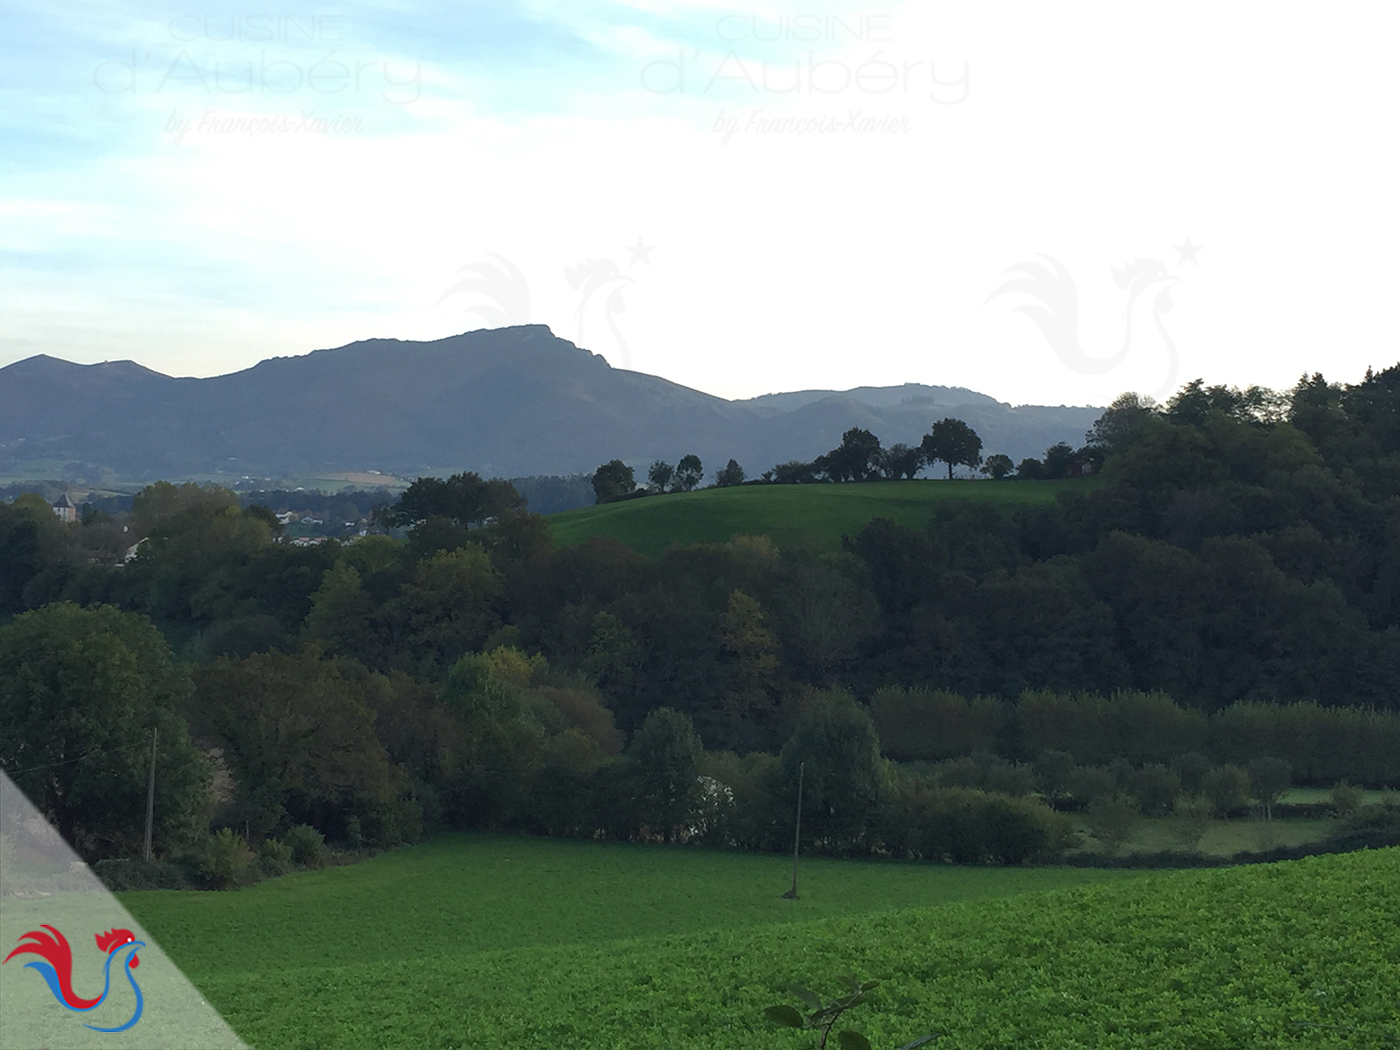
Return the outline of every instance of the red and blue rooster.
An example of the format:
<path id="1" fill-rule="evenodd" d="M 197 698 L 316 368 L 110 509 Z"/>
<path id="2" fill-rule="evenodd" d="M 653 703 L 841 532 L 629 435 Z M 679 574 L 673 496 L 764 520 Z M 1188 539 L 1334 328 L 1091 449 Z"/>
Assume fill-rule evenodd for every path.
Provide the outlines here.
<path id="1" fill-rule="evenodd" d="M 24 968 L 35 970 L 42 976 L 58 1001 L 67 1008 L 76 1012 L 93 1011 L 105 1001 L 111 986 L 111 968 L 115 959 L 126 949 L 130 949 L 130 954 L 122 968 L 136 995 L 136 1008 L 132 1017 L 124 1024 L 114 1028 L 103 1028 L 89 1024 L 84 1026 L 99 1032 L 119 1032 L 131 1028 L 140 1019 L 143 1008 L 143 996 L 132 971 L 140 964 L 135 952 L 146 943 L 138 940 L 129 929 L 116 929 L 95 935 L 96 947 L 105 954 L 103 991 L 96 999 L 86 999 L 78 996 L 72 985 L 72 951 L 65 936 L 55 927 L 43 923 L 43 930 L 27 932 L 18 946 L 2 961 L 6 963 L 17 955 L 30 954 L 40 956 L 42 961 L 27 962 Z"/>

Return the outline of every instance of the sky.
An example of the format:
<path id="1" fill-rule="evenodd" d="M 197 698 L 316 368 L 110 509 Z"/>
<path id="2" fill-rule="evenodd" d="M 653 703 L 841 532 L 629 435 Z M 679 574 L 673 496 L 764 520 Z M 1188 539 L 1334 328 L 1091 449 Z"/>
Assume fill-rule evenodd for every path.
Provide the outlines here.
<path id="1" fill-rule="evenodd" d="M 130 358 L 169 375 L 209 376 L 365 338 L 429 339 L 508 324 L 539 323 L 612 362 L 732 399 L 783 390 L 919 383 L 967 386 L 1012 403 L 1102 405 L 1128 390 L 1163 399 L 1186 380 L 1288 388 L 1305 372 L 1347 382 L 1400 360 L 1392 317 L 1400 273 L 1400 152 L 1394 146 L 1400 65 L 1391 58 L 1400 18 L 1395 5 L 921 2 L 867 7 L 813 1 L 745 8 L 708 0 L 424 3 L 107 3 L 0 0 L 0 366 L 40 353 L 84 363 Z"/>

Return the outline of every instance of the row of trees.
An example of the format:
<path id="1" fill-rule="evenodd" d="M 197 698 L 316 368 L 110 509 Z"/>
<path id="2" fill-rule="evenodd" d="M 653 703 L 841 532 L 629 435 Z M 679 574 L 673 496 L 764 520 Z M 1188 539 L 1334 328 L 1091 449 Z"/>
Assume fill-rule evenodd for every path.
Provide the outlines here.
<path id="1" fill-rule="evenodd" d="M 435 687 L 402 675 L 377 675 L 351 659 L 327 657 L 312 645 L 295 654 L 263 653 L 188 667 L 173 662 L 168 646 L 146 618 L 107 607 L 55 603 L 0 626 L 0 759 L 18 785 L 89 859 L 135 854 L 140 840 L 151 728 L 158 728 L 155 850 L 167 858 L 197 853 L 206 876 L 222 885 L 233 884 L 247 859 L 237 827 L 270 863 L 288 862 L 312 827 L 345 842 L 391 846 L 416 840 L 426 828 L 514 828 L 550 834 L 701 842 L 715 846 L 776 849 L 788 842 L 798 767 L 804 770 L 807 846 L 840 853 L 894 850 L 904 855 L 1016 862 L 1049 854 L 1069 843 L 1064 826 L 1040 803 L 945 793 L 961 814 L 947 814 L 941 839 L 926 824 L 929 791 L 881 757 L 871 716 L 847 693 L 812 691 L 780 755 L 708 753 L 688 717 L 668 707 L 653 710 L 626 740 L 593 684 L 510 647 L 464 655 Z M 225 829 L 210 837 L 204 829 L 210 819 Z"/>
<path id="2" fill-rule="evenodd" d="M 1043 749 L 1032 762 L 1013 762 L 984 751 L 919 769 L 897 766 L 881 754 L 877 720 L 842 690 L 812 690 L 804 697 L 792 732 L 777 754 L 709 752 L 687 716 L 666 706 L 652 711 L 627 740 L 594 685 L 509 646 L 463 656 L 436 687 L 401 675 L 382 676 L 309 647 L 297 654 L 259 654 L 182 668 L 143 616 L 59 603 L 20 617 L 0 630 L 0 716 L 5 764 L 20 785 L 89 858 L 131 854 L 139 843 L 149 725 L 159 728 L 156 852 L 167 857 L 194 856 L 210 885 L 235 885 L 255 846 L 265 874 L 277 874 L 294 861 L 314 865 L 322 830 L 347 846 L 396 846 L 440 827 L 513 829 L 553 835 L 690 842 L 725 848 L 777 850 L 789 845 L 799 768 L 804 791 L 804 848 L 844 855 L 877 853 L 914 859 L 1012 863 L 1051 858 L 1079 842 L 1059 809 L 1083 809 L 1101 842 L 1115 849 L 1134 815 L 1227 816 L 1250 804 L 1270 808 L 1291 782 L 1289 763 L 1271 756 L 1218 766 L 1197 751 L 1135 766 L 1121 753 L 1105 766 L 1079 764 L 1070 752 Z M 888 724 L 889 695 L 873 708 Z M 95 648 L 115 657 L 101 663 L 87 658 Z M 206 836 L 209 819 L 226 830 Z"/>
<path id="3" fill-rule="evenodd" d="M 1378 786 L 1400 783 L 1400 712 L 1348 706 L 1323 707 L 1313 702 L 1274 704 L 1240 702 L 1213 712 L 1180 705 L 1165 693 L 1124 690 L 1110 695 L 1029 690 L 1012 701 L 993 696 L 967 697 L 944 690 L 886 685 L 874 691 L 869 704 L 885 754 L 902 761 L 940 762 L 983 753 L 1007 762 L 1028 762 L 1047 752 L 1067 754 L 1075 763 L 1094 767 L 1120 761 L 1134 766 L 1174 763 L 1184 754 L 1201 754 L 1212 764 L 1245 766 L 1264 755 L 1283 760 L 1301 781 L 1315 785 L 1329 785 L 1346 779 Z"/>
<path id="4" fill-rule="evenodd" d="M 616 459 L 600 466 L 591 477 L 597 503 L 605 503 L 643 495 L 693 491 L 704 477 L 702 461 L 693 454 L 687 454 L 674 466 L 662 460 L 653 461 L 648 471 L 648 482 L 646 488 L 638 489 L 633 469 L 622 461 Z M 744 483 L 746 473 L 736 460 L 730 459 L 725 467 L 716 472 L 713 485 L 717 487 L 727 487 Z"/>
<path id="5" fill-rule="evenodd" d="M 1103 462 L 1103 449 L 1092 444 L 1076 450 L 1063 441 L 1049 447 L 1043 459 L 1026 458 L 1016 465 L 1007 455 L 996 453 L 982 460 L 982 439 L 963 421 L 947 417 L 935 423 L 919 445 L 912 447 L 899 442 L 885 449 L 876 435 L 860 427 L 847 429 L 839 446 L 809 462 L 791 461 L 776 465 L 751 483 L 801 484 L 913 479 L 928 465 L 943 463 L 951 481 L 955 466 L 980 467 L 982 473 L 995 480 L 1011 477 L 1028 480 L 1050 480 L 1094 472 Z M 692 491 L 704 475 L 699 457 L 687 455 L 674 467 L 661 459 L 650 464 L 647 488 L 638 489 L 632 468 L 617 459 L 599 467 L 592 479 L 599 504 L 640 495 Z M 715 488 L 745 483 L 746 473 L 737 460 L 732 459 L 714 475 Z"/>

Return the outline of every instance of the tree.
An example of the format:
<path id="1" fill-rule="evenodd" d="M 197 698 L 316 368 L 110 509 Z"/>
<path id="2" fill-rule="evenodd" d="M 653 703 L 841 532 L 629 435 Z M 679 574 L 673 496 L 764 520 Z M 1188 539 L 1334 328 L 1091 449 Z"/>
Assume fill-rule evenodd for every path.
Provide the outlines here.
<path id="1" fill-rule="evenodd" d="M 1119 450 L 1135 439 L 1141 432 L 1146 420 L 1158 412 L 1155 402 L 1150 398 L 1133 393 L 1125 393 L 1112 402 L 1086 435 L 1086 443 L 1107 453 Z"/>
<path id="2" fill-rule="evenodd" d="M 1016 477 L 1021 480 L 1038 480 L 1044 476 L 1044 468 L 1042 463 L 1039 459 L 1031 458 L 1024 458 L 1017 466 Z"/>
<path id="3" fill-rule="evenodd" d="M 633 633 L 626 623 L 614 614 L 604 611 L 596 614 L 592 621 L 592 634 L 587 645 L 587 651 L 580 668 L 595 679 L 603 688 L 618 691 L 631 685 L 636 667 L 641 662 L 642 652 Z"/>
<path id="4" fill-rule="evenodd" d="M 189 481 L 178 486 L 161 480 L 138 492 L 133 498 L 131 517 L 134 530 L 139 534 L 148 534 L 157 524 L 178 516 L 194 514 L 208 517 L 223 511 L 236 511 L 239 506 L 238 496 L 231 490 L 217 485 L 201 485 Z"/>
<path id="5" fill-rule="evenodd" d="M 1330 795 L 1330 800 L 1338 817 L 1344 819 L 1348 818 L 1355 814 L 1364 800 L 1364 792 L 1346 781 L 1341 781 L 1332 788 Z"/>
<path id="6" fill-rule="evenodd" d="M 240 660 L 222 658 L 195 670 L 196 692 L 193 722 L 197 731 L 220 744 L 236 783 L 233 818 L 247 821 L 254 832 L 268 834 L 282 826 L 304 822 L 325 830 L 341 825 L 351 811 L 394 798 L 399 781 L 374 730 L 374 719 L 366 693 L 370 678 L 356 663 L 323 659 L 313 647 L 300 654 L 259 653 Z"/>
<path id="7" fill-rule="evenodd" d="M 1264 808 L 1266 820 L 1272 821 L 1272 806 L 1291 785 L 1292 781 L 1290 764 L 1278 758 L 1267 756 L 1251 761 L 1247 769 L 1252 797 Z"/>
<path id="8" fill-rule="evenodd" d="M 648 481 L 656 493 L 664 493 L 675 472 L 675 468 L 664 461 L 658 460 L 652 463 L 648 471 Z"/>
<path id="9" fill-rule="evenodd" d="M 983 473 L 988 475 L 995 480 L 1001 480 L 1011 473 L 1015 468 L 1013 461 L 1004 454 L 998 453 L 987 457 L 981 469 Z"/>
<path id="10" fill-rule="evenodd" d="M 340 561 L 325 574 L 318 589 L 312 597 L 312 606 L 303 625 L 303 634 L 309 639 L 322 643 L 326 654 L 352 656 L 372 666 L 377 663 L 378 646 L 372 624 L 374 603 L 364 591 L 359 572 L 346 561 Z"/>
<path id="11" fill-rule="evenodd" d="M 1175 757 L 1171 763 L 1171 769 L 1178 774 L 1183 791 L 1189 795 L 1198 794 L 1201 790 L 1203 779 L 1211 768 L 1209 760 L 1198 751 L 1189 751 Z"/>
<path id="12" fill-rule="evenodd" d="M 1149 815 L 1164 814 L 1170 810 L 1181 789 L 1181 777 L 1166 766 L 1159 763 L 1147 763 L 1134 772 L 1130 779 L 1132 793 L 1137 799 L 1143 813 Z"/>
<path id="13" fill-rule="evenodd" d="M 854 481 L 864 481 L 876 474 L 881 453 L 879 439 L 870 431 L 859 428 L 850 428 L 843 435 L 841 444 L 821 458 L 826 472 L 835 482 Z"/>
<path id="14" fill-rule="evenodd" d="M 1072 778 L 1077 768 L 1073 756 L 1068 752 L 1050 749 L 1042 749 L 1033 764 L 1038 786 L 1047 803 L 1054 807 L 1057 803 L 1072 797 L 1071 788 Z"/>
<path id="15" fill-rule="evenodd" d="M 765 473 L 764 479 L 777 484 L 809 484 L 817 481 L 818 470 L 815 463 L 796 461 L 790 461 L 773 466 L 771 470 Z"/>
<path id="16" fill-rule="evenodd" d="M 795 794 L 800 766 L 804 766 L 803 829 L 809 840 L 825 841 L 829 849 L 840 852 L 857 850 L 864 846 L 867 829 L 887 791 L 886 775 L 879 748 L 879 737 L 869 713 L 845 690 L 829 690 L 814 694 L 780 756 Z"/>
<path id="17" fill-rule="evenodd" d="M 1087 814 L 1090 828 L 1094 836 L 1110 854 L 1115 854 L 1131 836 L 1137 823 L 1139 808 L 1135 800 L 1128 796 L 1119 794 L 1098 798 L 1088 806 Z"/>
<path id="18" fill-rule="evenodd" d="M 1234 765 L 1213 768 L 1202 777 L 1202 792 L 1213 807 L 1214 813 L 1218 816 L 1224 816 L 1246 804 L 1250 787 L 1249 777 L 1245 771 Z"/>
<path id="19" fill-rule="evenodd" d="M 731 458 L 723 469 L 716 473 L 716 486 L 721 487 L 736 486 L 742 484 L 745 478 L 745 473 L 742 467 L 735 459 Z"/>
<path id="20" fill-rule="evenodd" d="M 389 516 L 393 525 L 416 527 L 433 517 L 445 518 L 464 528 L 501 515 L 507 511 L 521 509 L 525 503 L 510 483 L 496 477 L 488 481 L 473 472 L 462 472 L 443 479 L 432 476 L 418 477 L 408 488 L 390 510 Z"/>
<path id="21" fill-rule="evenodd" d="M 673 479 L 673 489 L 686 492 L 693 490 L 703 477 L 703 467 L 700 459 L 693 454 L 687 454 L 681 458 L 676 467 Z"/>
<path id="22" fill-rule="evenodd" d="M 916 447 L 912 448 L 902 443 L 898 443 L 877 454 L 875 462 L 881 476 L 891 480 L 908 479 L 912 480 L 925 463 L 922 448 Z"/>
<path id="23" fill-rule="evenodd" d="M 1060 479 L 1070 475 L 1075 455 L 1073 448 L 1065 442 L 1058 442 L 1047 449 L 1043 461 L 1043 477 L 1051 479 Z"/>
<path id="24" fill-rule="evenodd" d="M 732 661 L 731 671 L 734 686 L 741 691 L 763 689 L 771 685 L 778 668 L 778 642 L 765 623 L 766 617 L 758 601 L 743 591 L 735 590 L 730 593 L 726 611 L 721 621 L 719 635 L 722 646 Z"/>
<path id="25" fill-rule="evenodd" d="M 662 831 L 668 843 L 685 834 L 691 812 L 699 798 L 698 765 L 705 752 L 689 718 L 670 708 L 663 707 L 651 712 L 632 740 L 628 753 L 640 786 L 639 799 L 643 821 L 654 831 Z"/>
<path id="26" fill-rule="evenodd" d="M 479 647 L 500 624 L 495 605 L 503 588 L 503 580 L 482 548 L 473 543 L 461 548 L 438 553 L 420 562 L 413 581 L 402 588 L 390 611 L 408 635 L 400 651 L 419 658 L 414 670 L 428 670 L 449 665 L 463 654 Z"/>
<path id="27" fill-rule="evenodd" d="M 975 431 L 961 420 L 946 418 L 933 424 L 930 433 L 923 438 L 920 448 L 928 462 L 942 462 L 947 464 L 948 478 L 952 479 L 954 466 L 963 465 L 974 467 L 981 462 L 982 441 Z"/>
<path id="28" fill-rule="evenodd" d="M 620 460 L 614 459 L 600 466 L 591 477 L 597 503 L 605 503 L 629 494 L 636 488 L 632 469 Z"/>
<path id="29" fill-rule="evenodd" d="M 186 668 L 173 664 L 169 645 L 146 617 L 102 605 L 83 608 L 65 601 L 23 614 L 0 628 L 0 762 L 18 786 L 76 850 L 92 859 L 119 854 L 134 855 L 142 842 L 153 729 L 159 732 L 156 756 L 155 845 L 161 851 L 189 841 L 207 818 L 212 770 L 190 741 L 183 711 L 191 686 Z"/>
<path id="30" fill-rule="evenodd" d="M 72 546 L 71 530 L 55 516 L 47 500 L 34 492 L 19 495 L 11 504 L 0 503 L 0 617 L 43 604 L 48 596 L 35 592 L 51 590 L 39 584 L 50 581 L 59 589 L 78 566 L 81 556 Z"/>
<path id="31" fill-rule="evenodd" d="M 1183 793 L 1176 799 L 1173 810 L 1173 838 L 1184 848 L 1194 852 L 1208 829 L 1214 811 L 1211 802 L 1203 796 Z"/>

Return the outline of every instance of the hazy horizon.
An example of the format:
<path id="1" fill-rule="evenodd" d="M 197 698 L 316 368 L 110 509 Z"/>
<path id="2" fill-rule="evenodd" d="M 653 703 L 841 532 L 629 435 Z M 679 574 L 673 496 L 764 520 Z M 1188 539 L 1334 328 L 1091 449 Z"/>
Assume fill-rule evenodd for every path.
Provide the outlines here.
<path id="1" fill-rule="evenodd" d="M 781 390 L 920 382 L 985 390 L 1010 403 L 1106 404 L 1124 390 L 1162 396 L 1185 380 L 1285 388 L 1319 367 L 1348 380 L 1400 358 L 1389 328 L 1400 171 L 1383 133 L 1400 76 L 1387 51 L 1400 15 L 1389 9 L 1251 9 L 952 4 L 855 7 L 822 1 L 756 14 L 706 0 L 666 6 L 538 0 L 454 8 L 352 2 L 312 11 L 10 0 L 0 79 L 6 158 L 0 166 L 0 366 L 41 352 L 79 362 L 129 358 L 171 375 L 223 375 L 267 358 L 372 338 L 432 339 L 465 329 L 534 321 L 627 367 L 732 399 Z"/>

